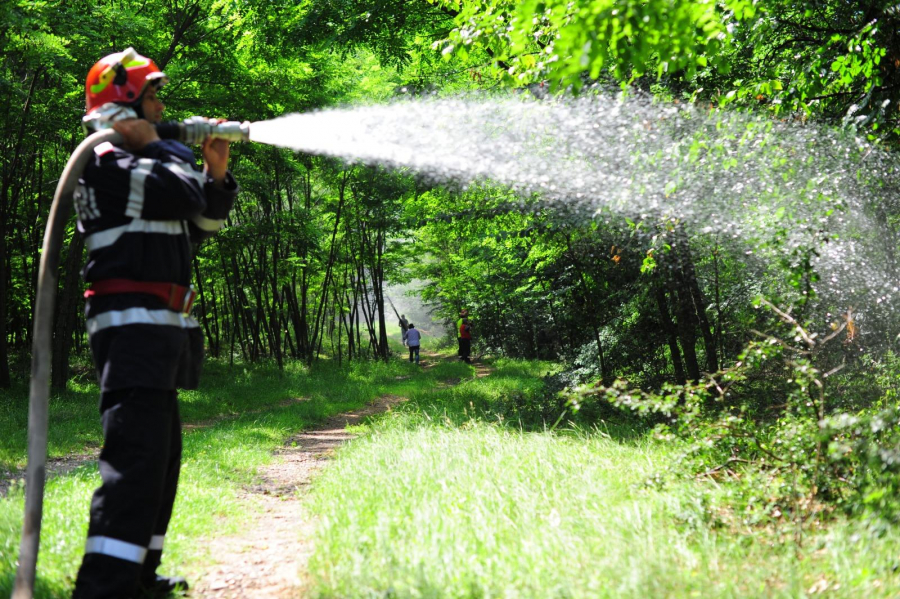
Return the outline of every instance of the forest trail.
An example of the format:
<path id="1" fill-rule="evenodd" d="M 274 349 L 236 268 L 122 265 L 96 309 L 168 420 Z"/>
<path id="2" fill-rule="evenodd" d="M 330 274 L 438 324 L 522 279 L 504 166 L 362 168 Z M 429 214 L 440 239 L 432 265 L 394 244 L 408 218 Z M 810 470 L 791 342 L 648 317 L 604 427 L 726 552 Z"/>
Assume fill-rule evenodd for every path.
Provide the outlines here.
<path id="1" fill-rule="evenodd" d="M 241 499 L 258 508 L 254 516 L 240 534 L 206 540 L 212 565 L 195 580 L 189 596 L 222 599 L 281 599 L 303 595 L 305 565 L 313 550 L 311 540 L 314 523 L 305 510 L 302 492 L 327 464 L 336 448 L 356 437 L 346 427 L 358 424 L 366 417 L 389 411 L 408 398 L 395 395 L 383 395 L 359 410 L 333 416 L 317 427 L 294 434 L 276 454 L 280 459 L 259 471 L 259 484 L 245 490 Z M 477 378 L 488 376 L 491 371 L 487 365 L 474 364 Z M 437 363 L 437 356 L 429 354 L 422 367 L 429 368 Z M 459 384 L 460 380 L 450 380 L 449 385 Z"/>

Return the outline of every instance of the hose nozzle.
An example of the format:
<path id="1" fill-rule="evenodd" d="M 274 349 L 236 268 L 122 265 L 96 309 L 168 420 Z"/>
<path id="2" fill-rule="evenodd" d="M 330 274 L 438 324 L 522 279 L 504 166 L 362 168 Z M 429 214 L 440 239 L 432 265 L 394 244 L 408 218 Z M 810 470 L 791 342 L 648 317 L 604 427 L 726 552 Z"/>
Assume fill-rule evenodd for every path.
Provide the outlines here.
<path id="1" fill-rule="evenodd" d="M 194 116 L 179 122 L 168 122 L 158 124 L 156 128 L 160 137 L 165 138 L 176 139 L 188 145 L 200 144 L 208 138 L 218 138 L 238 142 L 249 141 L 250 131 L 250 125 L 249 121 L 240 122 L 236 121 L 229 121 L 219 122 L 214 119 L 198 116 Z"/>

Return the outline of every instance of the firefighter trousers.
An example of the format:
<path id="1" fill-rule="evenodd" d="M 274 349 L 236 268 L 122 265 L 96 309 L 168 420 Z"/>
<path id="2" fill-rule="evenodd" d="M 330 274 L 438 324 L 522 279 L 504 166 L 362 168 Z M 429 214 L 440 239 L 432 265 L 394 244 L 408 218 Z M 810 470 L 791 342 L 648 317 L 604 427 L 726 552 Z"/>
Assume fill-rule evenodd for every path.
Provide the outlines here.
<path id="1" fill-rule="evenodd" d="M 135 596 L 141 582 L 148 584 L 155 579 L 155 571 L 161 560 L 163 543 L 177 490 L 182 450 L 181 427 L 176 391 L 140 388 L 102 392 L 100 406 L 105 441 L 99 459 L 102 484 L 93 495 L 85 555 L 76 581 L 73 599 L 129 598 Z"/>

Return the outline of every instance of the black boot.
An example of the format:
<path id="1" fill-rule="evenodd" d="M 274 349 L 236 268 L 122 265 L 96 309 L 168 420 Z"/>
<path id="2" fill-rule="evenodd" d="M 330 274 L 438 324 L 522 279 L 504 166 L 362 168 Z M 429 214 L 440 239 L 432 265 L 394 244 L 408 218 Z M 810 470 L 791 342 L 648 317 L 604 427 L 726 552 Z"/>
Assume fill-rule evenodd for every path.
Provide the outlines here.
<path id="1" fill-rule="evenodd" d="M 168 577 L 156 575 L 154 580 L 142 580 L 139 589 L 139 597 L 150 598 L 162 598 L 171 596 L 176 593 L 183 593 L 189 590 L 189 586 L 187 582 L 183 577 L 177 576 Z"/>

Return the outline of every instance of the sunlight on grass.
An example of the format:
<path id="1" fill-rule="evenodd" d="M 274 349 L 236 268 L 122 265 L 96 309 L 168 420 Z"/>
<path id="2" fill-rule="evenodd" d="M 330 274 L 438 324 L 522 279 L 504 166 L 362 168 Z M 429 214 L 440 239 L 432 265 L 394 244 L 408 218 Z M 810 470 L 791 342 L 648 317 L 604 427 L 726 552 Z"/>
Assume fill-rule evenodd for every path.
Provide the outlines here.
<path id="1" fill-rule="evenodd" d="M 800 548 L 778 531 L 728 519 L 730 487 L 679 475 L 680 446 L 655 440 L 626 423 L 602 423 L 596 430 L 555 430 L 557 412 L 532 409 L 546 399 L 539 377 L 553 370 L 551 364 L 501 359 L 490 361 L 492 375 L 478 379 L 475 367 L 452 360 L 435 361 L 427 370 L 399 359 L 386 363 L 322 364 L 311 369 L 293 363 L 282 372 L 270 365 L 231 369 L 220 363 L 211 364 L 201 390 L 181 394 L 182 414 L 188 424 L 179 496 L 168 537 L 164 569 L 198 576 L 208 565 L 211 538 L 243 532 L 255 513 L 242 494 L 289 436 L 335 413 L 353 410 L 386 393 L 412 398 L 387 414 L 370 418 L 353 428 L 364 436 L 344 447 L 314 486 L 308 504 L 320 523 L 309 568 L 313 597 L 799 597 L 823 592 L 832 597 L 891 597 L 900 595 L 900 539 L 892 526 L 873 532 L 861 522 L 841 522 L 809 534 Z M 67 598 L 82 554 L 91 494 L 99 481 L 95 461 L 85 457 L 72 471 L 48 478 L 37 597 Z M 89 385 L 54 400 L 51 452 L 90 452 L 100 434 L 94 390 Z M 0 597 L 11 591 L 23 506 L 22 487 L 14 485 L 0 501 Z M 14 465 L 24 456 L 24 435 L 0 437 L 0 455 Z M 13 431 L 26 406 L 11 401 L 0 415 L 0 430 Z M 83 435 L 66 441 L 62 435 L 74 431 Z"/>
<path id="2" fill-rule="evenodd" d="M 519 370 L 501 361 L 494 377 L 417 395 L 414 401 L 369 425 L 369 434 L 340 450 L 337 460 L 315 484 L 310 504 L 320 523 L 309 568 L 314 596 L 346 597 L 799 597 L 819 588 L 840 597 L 895 596 L 900 584 L 893 572 L 900 543 L 894 533 L 876 539 L 854 527 L 839 525 L 808 540 L 801 551 L 765 531 L 717 529 L 716 510 L 727 503 L 727 490 L 685 478 L 663 483 L 656 475 L 678 459 L 678 448 L 634 433 L 530 432 L 491 413 L 490 407 L 503 406 L 502 397 L 531 387 L 533 370 Z"/>

